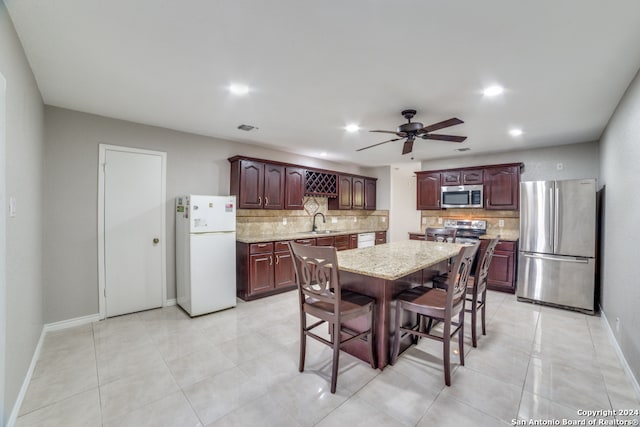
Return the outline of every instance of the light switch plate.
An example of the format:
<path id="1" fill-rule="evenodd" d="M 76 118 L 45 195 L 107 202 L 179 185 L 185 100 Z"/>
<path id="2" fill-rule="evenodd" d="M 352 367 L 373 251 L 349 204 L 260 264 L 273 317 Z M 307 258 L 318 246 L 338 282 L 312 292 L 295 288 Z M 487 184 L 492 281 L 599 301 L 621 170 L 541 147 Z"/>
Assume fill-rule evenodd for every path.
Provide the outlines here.
<path id="1" fill-rule="evenodd" d="M 282 223 L 283 225 L 287 225 L 287 218 L 285 217 L 282 218 Z"/>
<path id="2" fill-rule="evenodd" d="M 426 225 L 427 221 L 426 217 L 422 217 L 422 224 L 425 225 Z"/>
<path id="3" fill-rule="evenodd" d="M 438 217 L 437 221 L 440 226 L 443 222 L 443 219 L 440 217 Z"/>
<path id="4" fill-rule="evenodd" d="M 498 222 L 498 226 L 501 228 L 504 227 L 504 220 L 502 219 L 501 218 Z"/>
<path id="5" fill-rule="evenodd" d="M 338 221 L 337 217 L 332 217 L 331 219 L 331 223 L 335 224 L 335 223 L 339 222 Z"/>
<path id="6" fill-rule="evenodd" d="M 10 197 L 9 200 L 9 216 L 12 217 L 16 217 L 17 213 L 17 202 L 15 197 Z"/>

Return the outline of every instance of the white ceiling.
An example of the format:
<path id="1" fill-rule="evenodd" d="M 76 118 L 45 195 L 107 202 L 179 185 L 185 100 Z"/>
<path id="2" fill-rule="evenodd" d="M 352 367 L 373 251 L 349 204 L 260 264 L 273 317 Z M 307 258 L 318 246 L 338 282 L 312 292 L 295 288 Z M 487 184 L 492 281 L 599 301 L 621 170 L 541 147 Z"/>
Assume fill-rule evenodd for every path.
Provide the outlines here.
<path id="1" fill-rule="evenodd" d="M 453 150 L 465 146 L 472 149 L 466 155 L 530 147 L 576 143 L 597 140 L 627 86 L 640 67 L 640 0 L 550 0 L 528 1 L 500 0 L 324 0 L 178 0 L 5 0 L 46 104 L 147 124 L 232 140 L 257 144 L 314 157 L 326 150 L 328 160 L 372 166 L 411 161 L 411 155 L 401 156 L 402 140 L 360 152 L 354 150 L 388 139 L 387 135 L 365 132 L 371 129 L 393 129 L 405 122 L 399 111 L 410 107 L 419 111 L 414 120 L 427 125 L 456 116 L 466 123 L 437 132 L 469 136 L 463 144 L 418 139 L 413 154 L 415 161 L 464 155 Z M 482 98 L 481 89 L 495 82 L 505 86 L 505 94 L 495 99 Z M 235 97 L 226 92 L 229 83 L 246 83 L 252 90 L 246 97 Z M 353 121 L 366 130 L 348 135 L 342 128 Z M 521 127 L 525 133 L 516 139 L 506 134 L 511 127 Z M 249 133 L 236 129 L 242 122 L 260 128 Z"/>

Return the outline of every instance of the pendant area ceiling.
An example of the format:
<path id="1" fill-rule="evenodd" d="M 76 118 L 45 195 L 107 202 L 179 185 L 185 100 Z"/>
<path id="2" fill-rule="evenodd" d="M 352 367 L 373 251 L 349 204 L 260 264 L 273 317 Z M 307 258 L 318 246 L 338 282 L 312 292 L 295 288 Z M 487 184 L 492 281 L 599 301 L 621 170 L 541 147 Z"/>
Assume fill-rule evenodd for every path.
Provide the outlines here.
<path id="1" fill-rule="evenodd" d="M 598 140 L 622 95 L 640 67 L 640 4 L 637 0 L 487 1 L 383 0 L 320 1 L 198 0 L 173 1 L 161 0 L 4 0 L 30 63 L 46 104 L 95 114 L 318 157 L 324 151 L 328 160 L 372 166 L 456 156 Z M 399 111 L 416 109 L 421 123 L 435 123 L 456 116 L 465 122 L 448 133 L 469 137 L 461 144 L 426 139 L 415 143 L 412 154 L 402 155 L 402 140 L 359 152 L 355 150 L 389 139 L 367 130 L 394 129 L 405 122 Z M 482 90 L 493 83 L 504 86 L 504 94 L 493 98 L 483 97 Z M 251 91 L 239 97 L 227 92 L 231 83 L 247 84 Z M 359 124 L 361 131 L 350 134 L 343 129 L 349 123 Z M 248 133 L 237 128 L 242 124 L 258 127 Z M 515 127 L 524 132 L 516 138 L 507 133 Z M 464 155 L 454 149 L 471 148 Z"/>

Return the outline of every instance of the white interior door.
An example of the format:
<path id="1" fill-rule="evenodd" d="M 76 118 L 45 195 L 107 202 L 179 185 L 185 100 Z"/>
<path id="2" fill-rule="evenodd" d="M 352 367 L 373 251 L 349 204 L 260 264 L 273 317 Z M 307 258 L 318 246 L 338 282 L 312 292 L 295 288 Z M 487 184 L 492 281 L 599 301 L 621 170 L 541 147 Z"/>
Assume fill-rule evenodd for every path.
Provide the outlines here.
<path id="1" fill-rule="evenodd" d="M 165 197 L 164 175 L 165 153 L 128 149 L 121 147 L 102 147 L 104 155 L 103 177 L 104 247 L 104 316 L 109 317 L 163 306 L 165 291 L 164 254 L 164 205 Z"/>

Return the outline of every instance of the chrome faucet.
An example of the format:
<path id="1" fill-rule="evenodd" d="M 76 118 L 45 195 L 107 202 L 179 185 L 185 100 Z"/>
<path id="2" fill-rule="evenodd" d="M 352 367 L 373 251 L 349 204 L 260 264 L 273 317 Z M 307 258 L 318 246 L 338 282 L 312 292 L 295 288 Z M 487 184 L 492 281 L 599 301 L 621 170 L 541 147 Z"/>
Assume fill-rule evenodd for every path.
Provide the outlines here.
<path id="1" fill-rule="evenodd" d="M 315 223 L 317 215 L 321 215 L 323 219 L 323 223 L 326 223 L 326 219 L 324 214 L 320 212 L 319 212 L 314 215 L 313 220 L 312 232 L 315 232 L 317 229 L 316 223 Z"/>

